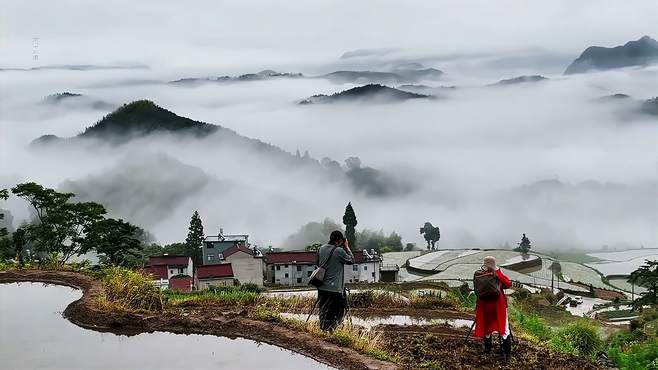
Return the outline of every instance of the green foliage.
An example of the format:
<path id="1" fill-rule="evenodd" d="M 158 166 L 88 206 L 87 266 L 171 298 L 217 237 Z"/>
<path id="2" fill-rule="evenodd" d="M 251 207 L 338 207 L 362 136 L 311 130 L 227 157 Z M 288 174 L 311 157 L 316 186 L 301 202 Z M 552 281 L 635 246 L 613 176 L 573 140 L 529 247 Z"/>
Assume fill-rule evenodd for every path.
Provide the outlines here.
<path id="1" fill-rule="evenodd" d="M 317 252 L 323 244 L 321 243 L 313 243 L 307 246 L 306 246 L 305 250 L 311 252 Z"/>
<path id="2" fill-rule="evenodd" d="M 593 356 L 602 346 L 603 342 L 599 334 L 598 328 L 590 322 L 586 320 L 579 320 L 574 323 L 567 325 L 556 330 L 549 343 L 553 348 L 562 352 L 568 353 L 579 356 Z"/>
<path id="3" fill-rule="evenodd" d="M 139 228 L 131 224 L 120 219 L 107 218 L 97 222 L 89 229 L 85 239 L 86 249 L 95 249 L 101 256 L 101 262 L 111 265 L 136 267 L 141 265 L 141 257 L 143 247 L 141 241 L 137 238 L 139 234 Z"/>
<path id="4" fill-rule="evenodd" d="M 84 243 L 86 234 L 95 223 L 103 219 L 106 210 L 102 205 L 92 202 L 84 202 L 76 203 L 69 200 L 75 195 L 71 193 L 61 193 L 32 182 L 18 185 L 11 189 L 14 194 L 26 200 L 35 210 L 37 217 L 37 222 L 24 226 L 28 240 L 34 243 L 36 251 L 45 253 L 52 259 L 64 264 L 72 255 L 80 255 L 88 251 L 89 243 Z"/>
<path id="5" fill-rule="evenodd" d="M 543 319 L 538 314 L 534 313 L 528 314 L 513 306 L 509 306 L 508 311 L 510 316 L 510 320 L 530 339 L 535 342 L 543 342 L 552 338 L 553 333 L 551 329 Z"/>
<path id="6" fill-rule="evenodd" d="M 645 305 L 650 305 L 654 306 L 658 304 L 658 260 L 651 261 L 649 260 L 645 260 L 645 264 L 641 266 L 630 275 L 629 282 L 636 285 L 644 287 L 646 291 L 641 293 L 639 297 L 633 301 L 633 309 L 639 309 Z"/>
<path id="7" fill-rule="evenodd" d="M 350 201 L 345 209 L 345 213 L 343 217 L 343 223 L 345 226 L 345 236 L 351 248 L 357 248 L 357 242 L 355 228 L 358 222 L 353 208 Z"/>
<path id="8" fill-rule="evenodd" d="M 439 227 L 434 227 L 431 222 L 426 222 L 420 229 L 420 234 L 423 234 L 425 239 L 427 242 L 427 249 L 430 250 L 430 249 L 434 250 L 436 242 L 438 242 L 440 238 L 440 231 Z"/>
<path id="9" fill-rule="evenodd" d="M 402 245 L 401 236 L 394 232 L 387 235 L 382 230 L 378 231 L 373 231 L 365 229 L 357 233 L 356 239 L 359 240 L 359 249 L 365 250 L 369 250 L 373 249 L 380 254 L 388 252 L 398 251 L 402 251 Z"/>
<path id="10" fill-rule="evenodd" d="M 517 245 L 519 246 L 513 250 L 519 252 L 524 253 L 528 253 L 531 248 L 531 243 L 529 239 L 526 235 L 527 234 L 523 234 L 521 240 L 521 242 Z"/>
<path id="11" fill-rule="evenodd" d="M 124 311 L 161 311 L 163 307 L 163 296 L 161 290 L 154 285 L 149 277 L 139 272 L 120 267 L 110 267 L 104 271 L 103 283 L 105 290 L 105 301 L 110 307 Z"/>
<path id="12" fill-rule="evenodd" d="M 189 230 L 188 235 L 185 242 L 188 252 L 193 260 L 195 264 L 202 264 L 202 255 L 201 247 L 203 243 L 204 237 L 204 232 L 201 218 L 198 211 L 194 211 L 190 221 Z"/>
<path id="13" fill-rule="evenodd" d="M 635 341 L 632 337 L 625 340 L 618 340 L 611 343 L 608 351 L 608 355 L 611 361 L 621 370 L 640 370 L 649 369 L 658 370 L 658 338 L 651 338 L 645 342 Z"/>
<path id="14" fill-rule="evenodd" d="M 186 293 L 182 292 L 166 291 L 165 296 L 172 302 L 176 304 L 195 305 L 210 305 L 233 306 L 246 306 L 258 303 L 263 288 L 253 284 L 246 284 L 237 286 L 212 286 L 205 290 Z"/>

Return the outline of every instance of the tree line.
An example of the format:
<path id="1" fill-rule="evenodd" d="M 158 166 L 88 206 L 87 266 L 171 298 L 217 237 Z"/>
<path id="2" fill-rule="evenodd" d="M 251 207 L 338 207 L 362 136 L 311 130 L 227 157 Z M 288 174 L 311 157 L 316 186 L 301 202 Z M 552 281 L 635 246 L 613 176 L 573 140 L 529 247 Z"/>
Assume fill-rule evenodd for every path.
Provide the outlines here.
<path id="1" fill-rule="evenodd" d="M 6 229 L 0 230 L 0 260 L 13 259 L 22 265 L 26 259 L 57 265 L 62 265 L 70 261 L 73 256 L 80 256 L 92 251 L 98 253 L 100 264 L 129 266 L 134 267 L 143 265 L 148 256 L 166 253 L 188 255 L 196 260 L 201 258 L 199 248 L 203 240 L 203 229 L 198 212 L 194 213 L 190 225 L 190 232 L 185 243 L 177 243 L 165 246 L 149 243 L 148 233 L 139 227 L 121 219 L 107 217 L 107 210 L 103 205 L 95 202 L 74 202 L 75 194 L 68 192 L 60 192 L 33 182 L 19 184 L 10 189 L 0 189 L 0 199 L 8 199 L 11 194 L 28 202 L 32 216 L 31 222 L 23 224 L 10 234 Z"/>

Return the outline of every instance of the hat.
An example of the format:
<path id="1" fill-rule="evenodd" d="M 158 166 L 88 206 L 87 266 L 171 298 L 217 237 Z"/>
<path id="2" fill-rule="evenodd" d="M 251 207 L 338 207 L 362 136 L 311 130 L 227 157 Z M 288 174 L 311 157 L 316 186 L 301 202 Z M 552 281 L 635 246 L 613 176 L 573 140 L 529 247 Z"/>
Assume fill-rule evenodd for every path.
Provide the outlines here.
<path id="1" fill-rule="evenodd" d="M 484 257 L 484 265 L 493 269 L 496 269 L 496 262 L 495 257 L 491 256 L 488 256 Z"/>

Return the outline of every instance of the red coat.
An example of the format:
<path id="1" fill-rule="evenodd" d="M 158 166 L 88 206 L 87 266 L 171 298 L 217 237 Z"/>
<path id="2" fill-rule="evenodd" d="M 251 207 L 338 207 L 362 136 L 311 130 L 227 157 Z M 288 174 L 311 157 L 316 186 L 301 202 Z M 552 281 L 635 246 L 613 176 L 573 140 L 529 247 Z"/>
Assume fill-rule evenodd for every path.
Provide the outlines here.
<path id="1" fill-rule="evenodd" d="M 504 293 L 503 289 L 509 289 L 512 285 L 511 280 L 498 268 L 497 273 L 500 284 L 500 294 L 496 300 L 482 301 L 477 301 L 476 312 L 475 337 L 483 337 L 489 335 L 495 331 L 503 335 L 507 332 L 507 298 Z"/>

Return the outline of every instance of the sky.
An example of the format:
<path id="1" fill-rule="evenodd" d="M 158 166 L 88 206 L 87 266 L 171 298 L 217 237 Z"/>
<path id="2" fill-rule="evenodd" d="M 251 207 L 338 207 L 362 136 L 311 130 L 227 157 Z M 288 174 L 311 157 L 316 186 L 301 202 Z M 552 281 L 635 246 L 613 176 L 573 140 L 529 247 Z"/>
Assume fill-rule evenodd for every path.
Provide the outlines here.
<path id="1" fill-rule="evenodd" d="M 74 188 L 110 203 L 110 214 L 144 226 L 162 243 L 184 240 L 190 214 L 198 208 L 208 232 L 224 231 L 249 234 L 258 245 L 278 245 L 305 223 L 330 217 L 339 222 L 346 203 L 353 202 L 361 228 L 400 232 L 404 242 L 424 243 L 417 229 L 427 220 L 442 227 L 442 247 L 493 247 L 516 243 L 524 231 L 542 249 L 658 246 L 657 164 L 658 144 L 655 118 L 631 113 L 638 102 L 657 96 L 658 66 L 563 76 L 564 69 L 589 45 L 615 46 L 648 35 L 657 39 L 658 7 L 655 1 L 550 1 L 450 1 L 300 1 L 294 2 L 198 1 L 191 5 L 172 1 L 140 2 L 33 1 L 8 3 L 0 7 L 0 68 L 23 68 L 67 64 L 149 67 L 132 69 L 0 71 L 0 189 L 22 181 L 37 181 L 54 188 Z M 351 155 L 413 187 L 412 193 L 386 198 L 369 197 L 342 183 L 334 183 L 312 170 L 280 167 L 267 156 L 238 146 L 163 137 L 138 141 L 117 149 L 98 144 L 48 151 L 28 150 L 30 141 L 44 134 L 73 137 L 121 104 L 147 98 L 182 116 L 227 127 L 242 135 L 273 144 L 290 153 L 308 151 L 313 158 L 329 157 L 341 163 Z M 299 106 L 296 102 L 315 94 L 332 94 L 355 86 L 316 78 L 178 87 L 165 83 L 179 78 L 234 75 L 269 69 L 315 76 L 337 70 L 384 70 L 409 61 L 445 71 L 440 80 L 421 81 L 430 86 L 458 86 L 453 90 L 440 91 L 436 100 L 395 103 Z M 538 73 L 550 79 L 541 83 L 504 87 L 487 86 L 501 79 Z M 55 105 L 42 102 L 47 95 L 65 91 L 83 94 L 84 99 Z M 4 206 L 14 214 L 16 226 L 30 215 L 23 202 L 12 197 Z M 615 93 L 630 94 L 633 102 L 601 102 L 598 98 Z M 102 102 L 113 108 L 93 108 L 92 102 Z"/>

